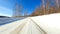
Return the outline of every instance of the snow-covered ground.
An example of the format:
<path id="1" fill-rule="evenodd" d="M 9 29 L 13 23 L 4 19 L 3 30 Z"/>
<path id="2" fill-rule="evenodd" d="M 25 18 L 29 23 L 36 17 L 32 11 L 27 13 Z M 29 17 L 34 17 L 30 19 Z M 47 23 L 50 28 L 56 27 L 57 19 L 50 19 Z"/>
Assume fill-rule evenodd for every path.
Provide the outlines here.
<path id="1" fill-rule="evenodd" d="M 60 34 L 60 13 L 57 13 L 55 14 L 44 15 L 42 16 L 32 17 L 33 20 L 44 30 L 49 34 Z"/>
<path id="2" fill-rule="evenodd" d="M 6 33 L 6 34 L 16 34 L 19 33 L 19 34 L 37 34 L 38 33 L 38 34 L 41 34 L 41 32 L 39 31 L 39 27 L 41 27 L 47 34 L 60 34 L 60 13 L 56 13 L 56 14 L 49 14 L 50 15 L 36 16 L 36 17 L 28 17 L 29 18 L 23 19 L 23 20 L 18 20 L 18 21 L 15 21 L 9 24 L 6 24 L 6 25 L 0 26 L 0 34 L 3 34 Z M 44 34 L 42 30 L 42 34 Z M 38 26 L 36 26 L 36 23 Z M 38 26 L 40 26 L 38 27 Z M 25 24 L 26 24 L 26 25 Z M 40 33 L 39 33 L 40 32 Z"/>
<path id="3" fill-rule="evenodd" d="M 15 21 L 20 20 L 22 19 L 20 18 L 0 18 L 0 26 L 6 24 L 8 24 Z"/>

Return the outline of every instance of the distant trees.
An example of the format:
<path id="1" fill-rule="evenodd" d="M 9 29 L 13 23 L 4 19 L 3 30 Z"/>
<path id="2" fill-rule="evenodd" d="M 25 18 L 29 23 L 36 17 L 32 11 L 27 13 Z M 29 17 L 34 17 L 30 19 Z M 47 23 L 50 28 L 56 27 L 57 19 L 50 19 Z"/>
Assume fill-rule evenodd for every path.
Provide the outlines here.
<path id="1" fill-rule="evenodd" d="M 15 6 L 12 17 L 24 17 L 28 16 L 28 14 L 27 10 L 25 8 L 26 11 L 24 11 L 24 16 L 22 13 L 22 8 L 23 10 L 22 4 L 18 4 L 16 1 Z"/>
<path id="2" fill-rule="evenodd" d="M 42 0 L 42 6 L 40 8 L 36 9 L 35 10 L 31 15 L 32 16 L 44 15 L 47 14 L 58 13 L 60 12 L 60 2 L 59 4 L 60 0 L 53 0 L 51 1 L 54 1 L 54 4 L 53 4 L 50 2 L 51 0 Z M 50 5 L 51 3 L 51 7 Z"/>
<path id="3" fill-rule="evenodd" d="M 22 5 L 17 3 L 17 1 L 15 0 L 16 1 L 15 4 L 15 5 L 12 17 L 18 17 L 23 15 L 21 15 Z"/>
<path id="4" fill-rule="evenodd" d="M 28 10 L 27 10 L 25 11 L 24 12 L 24 17 L 30 16 L 28 14 Z"/>
<path id="5" fill-rule="evenodd" d="M 60 0 L 40 0 L 42 1 L 41 6 L 38 6 L 36 7 L 34 12 L 30 15 L 28 15 L 28 12 L 26 10 L 24 13 L 24 18 L 26 16 L 34 16 L 43 15 L 55 13 L 59 13 L 60 11 Z M 15 10 L 13 14 L 14 17 L 18 17 L 22 16 L 21 12 L 22 8 L 22 5 L 20 5 L 16 3 L 15 8 Z M 54 1 L 53 3 L 51 2 Z"/>

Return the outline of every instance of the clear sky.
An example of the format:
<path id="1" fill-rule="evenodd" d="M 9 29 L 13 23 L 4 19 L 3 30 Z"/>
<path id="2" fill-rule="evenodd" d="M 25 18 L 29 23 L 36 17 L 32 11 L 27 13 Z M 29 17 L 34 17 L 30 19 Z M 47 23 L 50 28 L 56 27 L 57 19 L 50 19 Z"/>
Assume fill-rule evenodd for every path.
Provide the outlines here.
<path id="1" fill-rule="evenodd" d="M 18 3 L 18 4 L 22 4 L 23 7 L 21 8 L 23 8 L 23 12 L 27 10 L 29 15 L 31 13 L 32 13 L 36 7 L 37 6 L 39 6 L 41 2 L 41 0 L 16 0 L 16 1 L 14 0 L 0 0 L 0 15 L 8 16 L 12 16 L 14 10 L 13 10 L 15 5 L 13 4 L 17 1 Z"/>
<path id="2" fill-rule="evenodd" d="M 12 16 L 14 10 L 15 4 L 16 1 L 18 4 L 21 4 L 23 9 L 22 10 L 22 14 L 26 11 L 28 11 L 28 14 L 31 14 L 34 10 L 36 7 L 36 6 L 40 6 L 42 3 L 42 1 L 40 0 L 15 0 L 17 1 L 13 0 L 0 0 L 0 15 L 8 16 Z M 54 1 L 50 0 L 51 1 L 52 1 L 50 5 L 54 5 Z"/>

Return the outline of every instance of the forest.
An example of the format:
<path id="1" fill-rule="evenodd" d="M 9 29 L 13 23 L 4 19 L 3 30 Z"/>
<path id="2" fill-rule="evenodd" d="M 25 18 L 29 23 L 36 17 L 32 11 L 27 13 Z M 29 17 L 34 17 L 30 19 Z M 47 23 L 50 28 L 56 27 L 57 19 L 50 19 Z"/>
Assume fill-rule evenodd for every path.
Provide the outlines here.
<path id="1" fill-rule="evenodd" d="M 31 15 L 32 16 L 44 15 L 49 14 L 56 13 L 60 13 L 60 0 L 42 0 L 42 2 L 41 6 L 37 6 L 35 10 Z"/>

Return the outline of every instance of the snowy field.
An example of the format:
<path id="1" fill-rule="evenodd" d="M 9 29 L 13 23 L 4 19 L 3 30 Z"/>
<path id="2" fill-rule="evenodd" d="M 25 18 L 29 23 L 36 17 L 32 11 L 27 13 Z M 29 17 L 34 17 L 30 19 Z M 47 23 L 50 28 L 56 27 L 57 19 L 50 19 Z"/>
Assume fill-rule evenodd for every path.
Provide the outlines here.
<path id="1" fill-rule="evenodd" d="M 5 32 L 6 34 L 17 34 L 18 32 L 19 34 L 60 34 L 60 13 L 56 13 L 56 14 L 49 14 L 50 15 L 36 16 L 36 17 L 29 17 L 22 20 L 15 21 L 8 24 L 2 26 L 0 26 L 0 34 L 4 34 Z M 44 31 L 41 30 L 42 28 Z M 38 24 L 36 25 L 36 24 Z M 25 24 L 26 24 L 26 25 Z M 38 25 L 38 26 L 37 25 Z M 40 27 L 40 28 L 39 28 Z M 40 31 L 39 30 L 40 30 Z M 45 31 L 45 32 L 44 32 Z"/>
<path id="2" fill-rule="evenodd" d="M 21 20 L 21 18 L 0 18 L 0 26 L 6 24 L 19 20 Z"/>
<path id="3" fill-rule="evenodd" d="M 49 34 L 60 34 L 60 13 L 55 13 L 57 14 L 51 14 L 42 16 L 32 17 L 33 20 L 44 30 Z"/>

